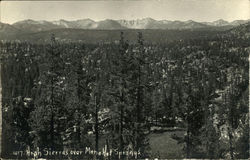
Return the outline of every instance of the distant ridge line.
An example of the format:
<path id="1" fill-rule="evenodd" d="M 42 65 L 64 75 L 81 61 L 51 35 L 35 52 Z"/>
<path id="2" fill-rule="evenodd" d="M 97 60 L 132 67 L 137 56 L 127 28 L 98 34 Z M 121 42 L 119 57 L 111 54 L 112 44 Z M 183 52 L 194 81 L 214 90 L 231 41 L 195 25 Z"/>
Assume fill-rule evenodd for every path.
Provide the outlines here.
<path id="1" fill-rule="evenodd" d="M 11 25 L 12 26 L 18 29 L 25 29 L 39 31 L 54 29 L 64 28 L 85 29 L 97 29 L 104 30 L 127 29 L 192 29 L 212 27 L 233 26 L 237 26 L 245 23 L 250 22 L 250 18 L 249 20 L 237 20 L 230 22 L 221 19 L 211 22 L 198 22 L 191 20 L 185 21 L 173 20 L 175 21 L 165 20 L 156 20 L 151 18 L 147 18 L 132 20 L 123 20 L 125 19 L 118 20 L 108 19 L 99 21 L 95 21 L 91 19 L 87 18 L 88 19 L 81 19 L 70 21 L 62 19 L 54 21 L 39 20 L 39 21 L 29 19 L 16 22 Z"/>

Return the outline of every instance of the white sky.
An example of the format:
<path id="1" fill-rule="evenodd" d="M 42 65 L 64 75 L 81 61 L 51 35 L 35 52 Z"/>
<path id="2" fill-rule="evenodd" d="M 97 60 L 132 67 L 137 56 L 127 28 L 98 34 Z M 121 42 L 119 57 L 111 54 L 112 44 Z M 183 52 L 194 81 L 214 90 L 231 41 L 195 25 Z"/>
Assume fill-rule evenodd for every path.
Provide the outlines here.
<path id="1" fill-rule="evenodd" d="M 115 19 L 139 19 L 149 17 L 158 20 L 164 19 L 169 20 L 184 20 L 207 21 L 212 21 L 220 19 L 231 21 L 241 19 L 250 19 L 250 0 L 110 0 L 100 1 L 18 1 L 2 1 L 0 4 L 1 8 L 1 22 L 13 24 L 14 22 L 26 19 L 43 20 L 60 20 L 58 19 L 72 20 L 89 18 L 94 20 Z"/>

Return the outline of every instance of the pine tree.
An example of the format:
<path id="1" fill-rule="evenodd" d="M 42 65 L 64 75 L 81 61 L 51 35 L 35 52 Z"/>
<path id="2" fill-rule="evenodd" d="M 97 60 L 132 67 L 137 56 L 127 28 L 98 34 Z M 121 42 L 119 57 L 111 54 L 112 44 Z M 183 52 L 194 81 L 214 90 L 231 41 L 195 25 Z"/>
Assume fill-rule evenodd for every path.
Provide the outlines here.
<path id="1" fill-rule="evenodd" d="M 138 152 L 140 151 L 141 155 L 139 156 L 143 157 L 147 155 L 147 153 L 148 141 L 146 137 L 145 132 L 147 130 L 144 113 L 143 114 L 145 104 L 144 101 L 144 96 L 145 90 L 147 85 L 145 80 L 146 75 L 145 68 L 146 61 L 145 63 L 145 53 L 143 41 L 142 34 L 140 31 L 138 34 L 138 45 L 137 52 L 133 54 L 134 62 L 134 69 L 132 72 L 133 75 L 131 80 L 134 81 L 134 85 L 136 101 L 134 103 L 136 116 L 135 123 L 135 144 L 134 142 L 135 147 L 135 151 Z"/>
<path id="2" fill-rule="evenodd" d="M 54 149 L 58 148 L 58 147 L 62 146 L 62 140 L 60 134 L 61 125 L 60 122 L 59 117 L 61 117 L 63 105 L 64 105 L 65 93 L 64 91 L 65 87 L 65 80 L 63 64 L 63 57 L 60 44 L 58 44 L 55 40 L 54 34 L 51 38 L 51 43 L 48 47 L 47 53 L 44 57 L 44 65 L 41 71 L 39 79 L 36 85 L 36 90 L 40 95 L 38 99 L 35 104 L 35 109 L 32 113 L 30 120 L 30 124 L 33 130 L 34 141 L 35 145 L 42 148 L 47 147 Z M 49 135 L 48 137 L 45 135 Z"/>
<path id="3" fill-rule="evenodd" d="M 125 118 L 126 105 L 129 105 L 126 98 L 128 94 L 127 84 L 128 68 L 128 62 L 129 56 L 126 51 L 128 48 L 128 44 L 125 42 L 123 32 L 121 32 L 120 38 L 119 49 L 116 56 L 115 54 L 113 58 L 112 57 L 112 61 L 111 65 L 113 66 L 111 69 L 110 90 L 109 94 L 111 99 L 110 99 L 113 104 L 114 110 L 111 121 L 112 123 L 113 144 L 113 148 L 117 148 L 120 150 L 118 151 L 123 151 L 125 146 L 124 145 L 125 136 L 124 133 L 124 124 L 126 123 Z"/>

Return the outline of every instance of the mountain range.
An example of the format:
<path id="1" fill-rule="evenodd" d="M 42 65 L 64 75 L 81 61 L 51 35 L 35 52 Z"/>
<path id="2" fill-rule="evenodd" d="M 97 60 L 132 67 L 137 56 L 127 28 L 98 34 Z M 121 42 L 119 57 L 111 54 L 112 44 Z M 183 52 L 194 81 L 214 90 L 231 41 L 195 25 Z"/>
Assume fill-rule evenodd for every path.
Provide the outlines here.
<path id="1" fill-rule="evenodd" d="M 146 19 L 132 20 L 113 20 L 109 19 L 98 22 L 90 19 L 86 19 L 71 21 L 64 20 L 52 21 L 42 21 L 26 20 L 17 22 L 13 24 L 0 23 L 0 40 L 9 41 L 15 40 L 18 41 L 28 41 L 34 43 L 40 43 L 49 42 L 51 34 L 55 34 L 57 39 L 64 42 L 79 41 L 86 43 L 116 42 L 120 37 L 120 31 L 122 30 L 126 36 L 126 39 L 133 43 L 135 42 L 138 31 L 142 32 L 146 42 L 156 42 L 163 43 L 171 41 L 187 39 L 193 39 L 203 37 L 210 37 L 222 33 L 228 33 L 230 34 L 249 37 L 250 30 L 250 20 L 237 20 L 232 22 L 228 22 L 221 19 L 213 22 L 196 22 L 191 20 L 187 21 L 174 21 L 162 20 L 158 21 L 151 18 L 144 18 Z"/>
<path id="2" fill-rule="evenodd" d="M 40 21 L 30 20 L 30 19 L 17 22 L 11 25 L 9 24 L 0 23 L 0 33 L 7 32 L 37 32 L 50 30 L 55 29 L 69 28 L 74 29 L 81 29 L 104 30 L 109 30 L 132 29 L 176 29 L 180 30 L 187 29 L 197 29 L 201 28 L 222 27 L 226 27 L 235 26 L 249 22 L 250 20 L 237 20 L 230 22 L 220 19 L 216 21 L 212 22 L 196 22 L 191 20 L 185 21 L 179 21 L 159 20 L 155 20 L 151 18 L 143 18 L 145 19 L 129 20 L 116 20 L 108 19 L 101 21 L 96 21 L 89 19 L 84 19 L 72 21 L 63 20 L 63 19 L 56 21 Z"/>

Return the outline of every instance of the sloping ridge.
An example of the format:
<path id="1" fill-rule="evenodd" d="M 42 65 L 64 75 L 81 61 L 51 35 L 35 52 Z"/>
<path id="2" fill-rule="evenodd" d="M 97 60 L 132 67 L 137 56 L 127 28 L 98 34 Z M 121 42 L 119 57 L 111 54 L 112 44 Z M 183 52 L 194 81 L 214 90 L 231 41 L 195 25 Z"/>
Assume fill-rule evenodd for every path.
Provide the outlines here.
<path id="1" fill-rule="evenodd" d="M 106 19 L 108 20 L 100 21 L 99 21 L 96 28 L 94 29 L 112 30 L 115 29 L 125 29 L 127 28 L 121 25 L 121 24 L 114 20 Z"/>

